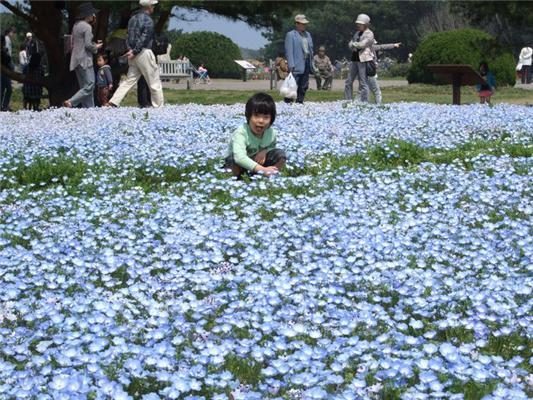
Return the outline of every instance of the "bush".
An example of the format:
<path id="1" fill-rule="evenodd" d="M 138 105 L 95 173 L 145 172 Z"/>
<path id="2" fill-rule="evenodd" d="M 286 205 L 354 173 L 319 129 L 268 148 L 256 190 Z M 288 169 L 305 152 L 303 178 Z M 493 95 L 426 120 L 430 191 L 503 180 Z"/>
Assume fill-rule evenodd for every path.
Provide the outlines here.
<path id="1" fill-rule="evenodd" d="M 204 62 L 211 77 L 222 78 L 240 78 L 240 70 L 234 60 L 242 58 L 239 47 L 227 37 L 217 33 L 203 31 L 190 33 L 180 35 L 172 44 L 172 50 L 171 55 L 174 60 L 180 55 L 186 55 L 190 60 L 193 65 L 197 66 Z"/>
<path id="2" fill-rule="evenodd" d="M 423 40 L 413 56 L 413 61 L 407 77 L 409 83 L 439 83 L 427 68 L 427 64 L 468 64 L 477 70 L 479 63 L 483 60 L 487 61 L 495 77 L 498 86 L 515 85 L 514 61 L 513 56 L 505 51 L 495 38 L 483 31 L 471 29 L 464 29 L 452 31 L 433 33 Z"/>
<path id="3" fill-rule="evenodd" d="M 387 77 L 406 77 L 408 73 L 410 66 L 410 64 L 406 63 L 397 63 L 393 64 L 389 67 L 385 69 L 379 69 L 378 72 L 379 75 L 384 78 Z"/>

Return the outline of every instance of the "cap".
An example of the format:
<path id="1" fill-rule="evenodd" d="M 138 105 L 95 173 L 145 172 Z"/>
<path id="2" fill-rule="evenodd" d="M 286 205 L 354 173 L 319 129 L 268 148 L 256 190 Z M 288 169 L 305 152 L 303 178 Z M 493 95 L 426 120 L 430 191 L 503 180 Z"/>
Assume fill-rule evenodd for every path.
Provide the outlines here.
<path id="1" fill-rule="evenodd" d="M 26 38 L 29 38 L 33 36 L 31 32 L 27 32 L 26 34 Z"/>
<path id="2" fill-rule="evenodd" d="M 302 14 L 299 14 L 295 16 L 295 22 L 296 22 L 304 24 L 308 24 L 309 22 L 309 21 L 306 17 L 306 16 Z"/>
<path id="3" fill-rule="evenodd" d="M 356 24 L 369 25 L 370 21 L 370 17 L 368 15 L 364 14 L 359 14 L 355 22 Z"/>
<path id="4" fill-rule="evenodd" d="M 139 5 L 142 6 L 149 6 L 154 5 L 158 3 L 158 0 L 139 0 Z"/>
<path id="5" fill-rule="evenodd" d="M 93 7 L 94 6 L 90 3 L 82 3 L 78 8 L 78 18 L 85 18 L 90 16 L 96 14 L 99 10 Z"/>

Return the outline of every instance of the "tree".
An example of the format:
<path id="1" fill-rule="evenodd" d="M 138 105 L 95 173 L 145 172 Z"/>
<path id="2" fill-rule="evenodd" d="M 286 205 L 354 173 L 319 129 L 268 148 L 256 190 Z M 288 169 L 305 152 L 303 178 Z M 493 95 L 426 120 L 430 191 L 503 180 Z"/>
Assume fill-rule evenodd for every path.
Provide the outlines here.
<path id="1" fill-rule="evenodd" d="M 68 68 L 69 58 L 64 52 L 64 35 L 70 32 L 74 23 L 77 9 L 82 1 L 26 0 L 22 3 L 13 4 L 7 0 L 0 0 L 1 3 L 17 17 L 27 22 L 37 38 L 41 40 L 49 61 L 49 74 L 45 80 L 31 83 L 41 84 L 48 89 L 51 105 L 58 106 L 75 92 L 77 87 L 74 75 Z M 275 26 L 292 8 L 296 2 L 290 1 L 268 1 L 230 2 L 193 0 L 160 2 L 156 8 L 157 12 L 155 16 L 156 26 L 156 31 L 161 32 L 170 18 L 174 6 L 185 7 L 189 9 L 201 9 L 234 19 L 245 21 L 254 26 Z M 129 14 L 136 1 L 107 1 L 100 1 L 96 4 L 100 11 L 97 19 L 97 23 L 93 30 L 96 40 L 105 41 L 108 33 L 124 14 Z M 9 70 L 2 65 L 0 72 L 19 82 L 31 82 L 24 75 Z"/>
<path id="2" fill-rule="evenodd" d="M 239 47 L 226 36 L 212 32 L 202 31 L 190 33 L 180 35 L 172 44 L 172 57 L 176 58 L 180 55 L 186 55 L 194 66 L 205 63 L 210 75 L 214 77 L 239 78 L 239 69 L 233 60 L 241 59 L 241 53 Z"/>

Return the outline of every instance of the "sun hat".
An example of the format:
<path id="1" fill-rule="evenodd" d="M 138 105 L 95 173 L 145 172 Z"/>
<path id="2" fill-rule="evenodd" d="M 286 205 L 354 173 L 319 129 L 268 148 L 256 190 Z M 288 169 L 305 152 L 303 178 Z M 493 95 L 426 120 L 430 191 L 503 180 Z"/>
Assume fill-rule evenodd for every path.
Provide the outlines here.
<path id="1" fill-rule="evenodd" d="M 85 18 L 93 15 L 97 13 L 99 10 L 93 7 L 94 6 L 90 3 L 82 3 L 78 8 L 78 18 Z"/>
<path id="2" fill-rule="evenodd" d="M 370 17 L 368 15 L 364 14 L 359 14 L 355 22 L 356 24 L 369 25 L 370 21 Z"/>
<path id="3" fill-rule="evenodd" d="M 158 0 L 139 0 L 139 5 L 144 7 L 154 5 L 158 3 Z"/>
<path id="4" fill-rule="evenodd" d="M 302 14 L 299 14 L 295 16 L 295 22 L 296 22 L 304 24 L 308 24 L 309 22 L 309 21 L 306 17 L 306 16 Z"/>

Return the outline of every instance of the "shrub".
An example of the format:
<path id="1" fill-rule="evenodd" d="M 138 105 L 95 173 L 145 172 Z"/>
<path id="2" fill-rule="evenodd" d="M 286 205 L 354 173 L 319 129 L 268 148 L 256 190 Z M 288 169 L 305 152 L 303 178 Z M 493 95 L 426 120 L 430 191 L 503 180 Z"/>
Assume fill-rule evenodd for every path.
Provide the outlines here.
<path id="1" fill-rule="evenodd" d="M 204 63 L 211 77 L 224 78 L 238 78 L 240 75 L 239 67 L 234 62 L 235 59 L 241 59 L 241 53 L 239 47 L 226 36 L 212 32 L 203 31 L 190 33 L 180 35 L 172 44 L 172 51 L 171 56 L 174 59 L 183 54 L 186 55 L 195 66 Z"/>
<path id="2" fill-rule="evenodd" d="M 394 63 L 396 64 L 392 64 L 389 68 L 381 70 L 378 70 L 378 74 L 382 77 L 406 77 L 408 73 L 410 66 L 410 64 L 406 63 Z"/>
<path id="3" fill-rule="evenodd" d="M 427 64 L 469 64 L 477 70 L 479 63 L 483 60 L 487 61 L 494 75 L 498 86 L 515 85 L 514 60 L 511 54 L 506 52 L 494 37 L 480 30 L 468 29 L 433 33 L 423 40 L 413 56 L 413 61 L 407 77 L 409 83 L 438 83 L 433 75 L 427 68 Z"/>

